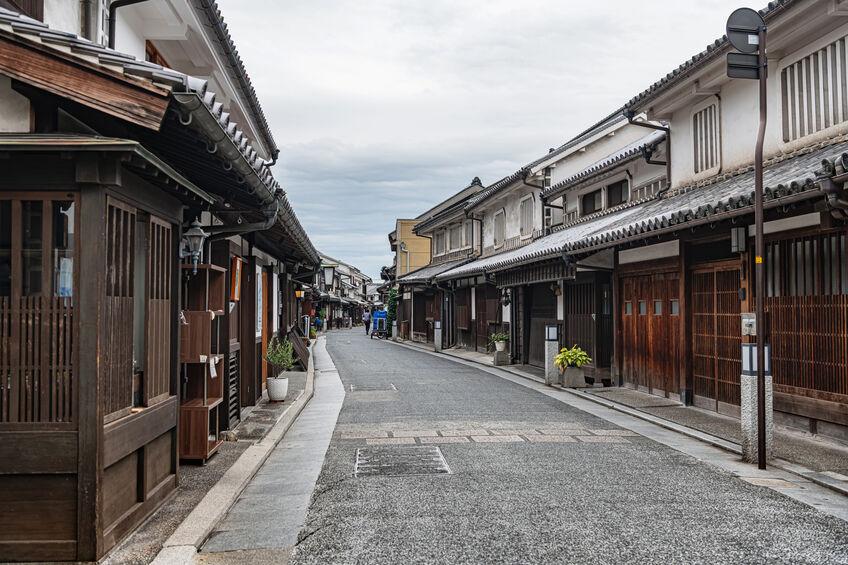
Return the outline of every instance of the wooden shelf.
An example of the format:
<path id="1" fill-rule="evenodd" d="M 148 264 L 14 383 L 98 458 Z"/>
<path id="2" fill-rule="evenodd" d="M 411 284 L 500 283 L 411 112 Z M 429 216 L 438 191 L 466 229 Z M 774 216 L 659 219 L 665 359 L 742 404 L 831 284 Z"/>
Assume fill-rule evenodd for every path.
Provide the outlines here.
<path id="1" fill-rule="evenodd" d="M 200 271 L 204 270 L 221 272 L 226 274 L 227 268 L 212 264 L 197 264 L 197 270 Z M 182 268 L 185 270 L 189 270 L 193 271 L 194 267 L 193 264 L 182 264 Z"/>
<path id="2" fill-rule="evenodd" d="M 193 398 L 187 400 L 181 404 L 181 408 L 192 409 L 212 409 L 223 401 L 223 397 L 208 397 L 205 405 L 201 398 Z"/>
<path id="3" fill-rule="evenodd" d="M 185 298 L 187 310 L 220 312 L 222 316 L 227 307 L 228 299 L 226 292 L 226 279 L 227 269 L 216 265 L 208 264 L 198 265 L 198 271 L 196 275 L 190 274 L 193 267 L 189 265 L 183 265 L 184 271 L 188 271 L 187 289 Z"/>

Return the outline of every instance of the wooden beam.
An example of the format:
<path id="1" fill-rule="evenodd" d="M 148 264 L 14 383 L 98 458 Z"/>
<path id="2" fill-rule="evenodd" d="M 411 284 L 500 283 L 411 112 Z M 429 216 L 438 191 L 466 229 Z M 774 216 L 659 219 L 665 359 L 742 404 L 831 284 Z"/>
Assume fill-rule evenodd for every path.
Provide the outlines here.
<path id="1" fill-rule="evenodd" d="M 5 31 L 0 30 L 0 73 L 30 85 L 149 129 L 159 131 L 169 102 L 169 91 L 153 84 L 118 72 Z"/>

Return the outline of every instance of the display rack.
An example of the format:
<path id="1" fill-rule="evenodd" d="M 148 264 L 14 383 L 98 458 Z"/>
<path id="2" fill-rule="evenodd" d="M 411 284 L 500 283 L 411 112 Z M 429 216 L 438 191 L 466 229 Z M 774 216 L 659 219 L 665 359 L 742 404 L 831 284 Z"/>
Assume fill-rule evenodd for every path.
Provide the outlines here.
<path id="1" fill-rule="evenodd" d="M 221 410 L 223 397 L 224 355 L 218 351 L 218 338 L 220 330 L 220 321 L 225 311 L 226 301 L 225 268 L 209 264 L 197 265 L 197 274 L 192 274 L 193 265 L 182 265 L 185 278 L 180 340 L 180 361 L 182 365 L 183 388 L 180 409 L 180 436 L 179 453 L 181 459 L 204 462 L 216 452 L 221 443 L 219 436 L 222 415 Z"/>

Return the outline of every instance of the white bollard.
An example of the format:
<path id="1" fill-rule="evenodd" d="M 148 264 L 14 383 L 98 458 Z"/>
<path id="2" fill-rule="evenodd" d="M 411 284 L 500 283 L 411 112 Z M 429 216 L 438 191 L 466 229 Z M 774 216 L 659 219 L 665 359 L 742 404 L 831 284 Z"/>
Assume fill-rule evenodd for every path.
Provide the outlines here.
<path id="1" fill-rule="evenodd" d="M 743 374 L 741 378 L 741 418 L 743 459 L 748 462 L 754 463 L 758 462 L 758 439 L 757 384 L 758 376 Z M 774 450 L 773 445 L 773 388 L 771 375 L 765 375 L 765 405 L 766 459 L 773 457 Z"/>

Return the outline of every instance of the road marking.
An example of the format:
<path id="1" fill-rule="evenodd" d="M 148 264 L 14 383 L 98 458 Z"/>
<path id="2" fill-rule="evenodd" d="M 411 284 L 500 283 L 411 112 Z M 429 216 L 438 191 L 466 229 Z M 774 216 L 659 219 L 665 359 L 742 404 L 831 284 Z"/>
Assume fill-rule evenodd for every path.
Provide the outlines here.
<path id="1" fill-rule="evenodd" d="M 414 444 L 416 443 L 414 438 L 410 437 L 408 438 L 369 438 L 365 440 L 368 445 L 403 445 Z"/>
<path id="2" fill-rule="evenodd" d="M 622 437 L 608 436 L 577 436 L 579 440 L 589 443 L 630 443 L 628 440 Z"/>
<path id="3" fill-rule="evenodd" d="M 531 435 L 526 438 L 532 443 L 574 443 L 578 441 L 574 437 L 565 435 L 541 435 L 533 436 Z"/>
<path id="4" fill-rule="evenodd" d="M 419 439 L 422 444 L 438 444 L 469 443 L 469 439 L 466 437 L 456 436 L 451 437 L 420 437 Z"/>

